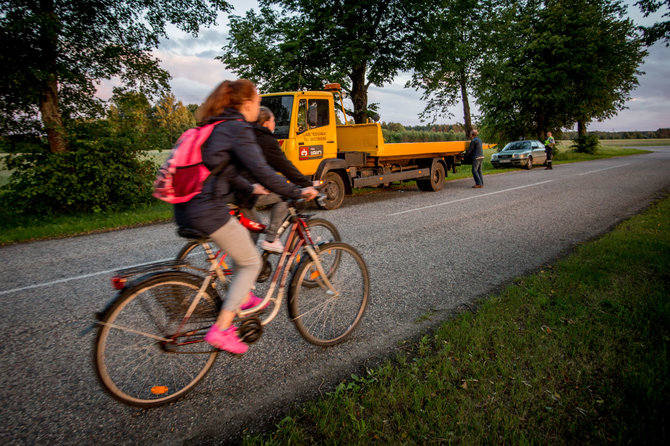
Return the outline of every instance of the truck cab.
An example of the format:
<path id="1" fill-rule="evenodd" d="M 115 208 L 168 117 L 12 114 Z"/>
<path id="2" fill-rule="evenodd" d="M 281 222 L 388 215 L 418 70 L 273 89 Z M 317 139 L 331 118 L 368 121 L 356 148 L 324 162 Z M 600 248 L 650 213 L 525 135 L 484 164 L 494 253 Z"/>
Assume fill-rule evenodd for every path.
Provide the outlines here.
<path id="1" fill-rule="evenodd" d="M 275 115 L 276 126 L 275 135 L 278 139 L 280 146 L 289 160 L 306 176 L 314 176 L 323 159 L 337 158 L 336 121 L 333 94 L 329 92 L 309 91 L 274 93 L 262 95 L 262 104 L 272 110 Z"/>

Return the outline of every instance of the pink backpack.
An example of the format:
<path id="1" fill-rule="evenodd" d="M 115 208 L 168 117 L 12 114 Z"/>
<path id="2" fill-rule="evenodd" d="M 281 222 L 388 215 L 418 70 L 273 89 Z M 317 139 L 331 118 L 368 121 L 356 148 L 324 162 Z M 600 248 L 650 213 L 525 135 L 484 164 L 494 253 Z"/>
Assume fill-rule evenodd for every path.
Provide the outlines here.
<path id="1" fill-rule="evenodd" d="M 219 173 L 226 166 L 218 166 L 215 171 L 211 171 L 203 164 L 201 147 L 211 134 L 215 126 L 224 121 L 217 121 L 200 127 L 192 128 L 184 132 L 177 141 L 168 158 L 158 171 L 153 187 L 154 189 L 153 196 L 169 203 L 185 203 L 201 192 L 204 183 L 210 175 Z"/>

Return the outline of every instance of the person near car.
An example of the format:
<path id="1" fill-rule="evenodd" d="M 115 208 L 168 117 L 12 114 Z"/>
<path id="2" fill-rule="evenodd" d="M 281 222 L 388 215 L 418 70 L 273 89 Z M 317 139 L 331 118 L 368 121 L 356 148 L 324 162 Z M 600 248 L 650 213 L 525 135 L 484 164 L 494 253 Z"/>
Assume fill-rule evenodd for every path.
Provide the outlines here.
<path id="1" fill-rule="evenodd" d="M 317 186 L 318 181 L 314 182 L 309 178 L 303 175 L 286 157 L 273 133 L 276 125 L 274 113 L 268 108 L 261 105 L 258 119 L 254 126 L 254 131 L 259 145 L 268 164 L 278 172 L 282 174 L 293 183 L 302 187 Z M 279 195 L 273 193 L 263 196 L 262 205 L 272 205 L 269 224 L 265 231 L 265 237 L 260 246 L 264 250 L 275 252 L 283 252 L 284 246 L 277 236 L 277 232 L 288 212 L 288 205 Z"/>
<path id="2" fill-rule="evenodd" d="M 555 140 L 552 135 L 552 132 L 547 132 L 547 138 L 544 144 L 545 148 L 546 158 L 546 165 L 545 170 L 552 170 L 552 160 L 553 150 L 555 146 Z"/>
<path id="3" fill-rule="evenodd" d="M 484 159 L 483 147 L 481 139 L 478 136 L 478 130 L 474 129 L 470 132 L 471 141 L 469 147 L 466 152 L 466 159 L 469 158 L 472 160 L 472 172 L 475 183 L 474 188 L 482 188 L 484 183 L 483 181 L 482 166 Z"/>
<path id="4" fill-rule="evenodd" d="M 257 121 L 261 100 L 252 81 L 241 79 L 234 81 L 225 81 L 218 85 L 195 113 L 199 123 L 223 122 L 216 125 L 207 141 L 202 146 L 202 158 L 205 165 L 211 170 L 225 165 L 218 175 L 204 185 L 202 191 L 188 202 L 174 205 L 175 222 L 182 227 L 192 228 L 209 235 L 216 245 L 230 256 L 235 266 L 235 273 L 227 291 L 223 306 L 215 322 L 205 336 L 205 340 L 216 348 L 236 354 L 246 353 L 248 346 L 237 337 L 233 321 L 238 309 L 260 304 L 260 302 L 244 302 L 251 300 L 250 291 L 261 269 L 262 264 L 260 255 L 247 230 L 235 218 L 231 218 L 226 198 L 235 187 L 239 190 L 244 180 L 241 174 L 241 169 L 249 170 L 262 185 L 275 192 L 289 197 L 313 199 L 319 192 L 311 187 L 302 189 L 280 176 L 266 163 L 250 123 Z M 247 181 L 246 190 L 248 194 L 266 192 L 262 186 Z"/>

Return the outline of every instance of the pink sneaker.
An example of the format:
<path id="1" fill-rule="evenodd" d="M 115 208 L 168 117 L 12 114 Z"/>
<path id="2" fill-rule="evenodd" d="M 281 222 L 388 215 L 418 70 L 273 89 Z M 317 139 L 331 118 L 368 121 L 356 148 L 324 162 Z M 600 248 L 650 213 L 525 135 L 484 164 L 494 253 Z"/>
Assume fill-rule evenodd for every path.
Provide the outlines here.
<path id="1" fill-rule="evenodd" d="M 240 307 L 241 310 L 247 310 L 247 309 L 255 307 L 261 303 L 263 299 L 260 298 L 255 295 L 250 291 L 246 303 L 242 304 Z M 258 309 L 260 310 L 266 309 L 270 302 L 266 303 L 262 308 Z"/>
<path id="2" fill-rule="evenodd" d="M 248 345 L 241 341 L 235 333 L 236 327 L 232 326 L 224 330 L 220 330 L 214 324 L 204 338 L 208 343 L 217 349 L 227 351 L 234 354 L 242 354 L 248 351 Z"/>

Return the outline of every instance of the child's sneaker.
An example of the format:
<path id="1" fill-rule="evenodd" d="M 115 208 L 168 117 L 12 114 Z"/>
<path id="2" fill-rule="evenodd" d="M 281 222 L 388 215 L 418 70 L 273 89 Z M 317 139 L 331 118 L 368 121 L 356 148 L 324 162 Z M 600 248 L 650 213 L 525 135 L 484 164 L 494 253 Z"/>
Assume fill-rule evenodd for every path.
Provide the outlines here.
<path id="1" fill-rule="evenodd" d="M 248 351 L 248 345 L 241 341 L 237 336 L 235 332 L 237 327 L 231 326 L 225 330 L 221 330 L 215 325 L 213 325 L 204 338 L 208 343 L 217 349 L 227 351 L 234 354 L 242 354 Z"/>
<path id="2" fill-rule="evenodd" d="M 263 299 L 260 298 L 255 295 L 250 291 L 248 295 L 248 298 L 246 302 L 240 306 L 241 311 L 242 310 L 246 310 L 257 306 L 261 303 Z M 260 310 L 266 309 L 270 302 L 268 300 L 268 303 L 258 310 Z"/>
<path id="3" fill-rule="evenodd" d="M 279 238 L 278 238 L 271 242 L 266 241 L 268 240 L 263 240 L 260 245 L 261 249 L 272 252 L 279 253 L 283 252 L 284 248 L 283 244 Z"/>

